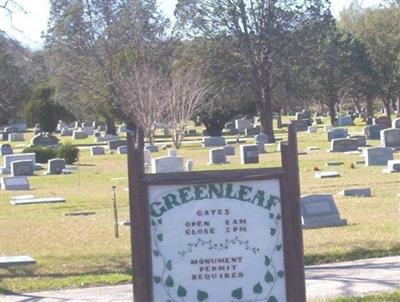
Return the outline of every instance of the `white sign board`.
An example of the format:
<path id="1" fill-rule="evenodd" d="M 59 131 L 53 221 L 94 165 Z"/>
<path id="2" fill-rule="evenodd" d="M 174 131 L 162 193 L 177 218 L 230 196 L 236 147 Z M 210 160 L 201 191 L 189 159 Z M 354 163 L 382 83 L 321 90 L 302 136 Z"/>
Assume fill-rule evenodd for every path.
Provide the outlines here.
<path id="1" fill-rule="evenodd" d="M 198 185 L 149 185 L 149 202 L 151 233 L 154 301 L 185 301 L 189 302 L 198 301 L 228 302 L 237 301 L 286 301 L 286 297 L 279 180 L 264 180 L 260 181 L 233 182 Z"/>

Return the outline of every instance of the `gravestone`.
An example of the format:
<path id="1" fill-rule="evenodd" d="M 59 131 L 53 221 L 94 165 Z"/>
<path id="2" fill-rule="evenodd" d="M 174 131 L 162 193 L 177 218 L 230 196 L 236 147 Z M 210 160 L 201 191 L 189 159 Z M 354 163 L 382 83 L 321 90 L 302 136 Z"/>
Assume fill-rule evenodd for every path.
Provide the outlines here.
<path id="1" fill-rule="evenodd" d="M 177 150 L 175 149 L 169 149 L 168 152 L 168 156 L 172 157 L 173 156 L 177 156 Z"/>
<path id="2" fill-rule="evenodd" d="M 94 128 L 90 126 L 82 126 L 80 129 L 80 131 L 84 132 L 88 135 L 87 136 L 93 135 L 94 131 Z"/>
<path id="3" fill-rule="evenodd" d="M 400 129 L 400 118 L 396 118 L 398 119 L 394 119 L 392 123 L 392 128 L 395 128 Z"/>
<path id="4" fill-rule="evenodd" d="M 307 132 L 310 133 L 317 133 L 317 129 L 319 129 L 315 126 L 310 126 L 307 128 Z"/>
<path id="5" fill-rule="evenodd" d="M 341 176 L 339 172 L 333 171 L 319 171 L 315 172 L 315 178 L 321 179 L 328 178 L 334 178 L 339 177 Z"/>
<path id="6" fill-rule="evenodd" d="M 189 130 L 185 130 L 185 135 L 190 136 L 196 136 L 197 134 L 197 133 L 196 129 L 187 129 Z"/>
<path id="7" fill-rule="evenodd" d="M 262 142 L 257 142 L 256 144 L 258 148 L 258 153 L 261 154 L 266 153 L 265 144 Z"/>
<path id="8" fill-rule="evenodd" d="M 256 145 L 240 145 L 240 160 L 241 164 L 248 164 L 255 163 L 259 163 L 259 159 L 258 146 Z"/>
<path id="9" fill-rule="evenodd" d="M 13 133 L 9 133 L 8 136 L 8 141 L 11 142 L 15 142 L 24 141 L 24 133 L 15 132 Z"/>
<path id="10" fill-rule="evenodd" d="M 241 130 L 245 130 L 247 128 L 252 128 L 253 125 L 252 124 L 250 120 L 244 119 L 239 119 L 235 120 L 235 129 L 241 131 Z"/>
<path id="11" fill-rule="evenodd" d="M 22 154 L 17 154 L 5 155 L 3 158 L 3 162 L 2 173 L 5 174 L 11 173 L 11 164 L 13 161 L 26 160 L 31 160 L 33 164 L 33 169 L 36 167 L 34 167 L 36 164 L 36 157 L 35 153 L 20 153 Z"/>
<path id="12" fill-rule="evenodd" d="M 27 129 L 27 124 L 22 122 L 15 122 L 17 123 L 12 123 L 6 126 L 9 126 L 7 127 L 13 129 L 13 131 L 20 132 L 25 132 Z"/>
<path id="13" fill-rule="evenodd" d="M 341 219 L 333 198 L 332 194 L 316 194 L 314 195 L 306 195 L 301 198 L 301 202 L 302 224 L 304 229 L 313 228 L 317 228 L 338 226 L 342 226 L 347 224 L 347 219 Z"/>
<path id="14" fill-rule="evenodd" d="M 105 155 L 105 152 L 104 147 L 100 146 L 94 146 L 90 148 L 90 152 L 91 156 L 98 156 Z"/>
<path id="15" fill-rule="evenodd" d="M 269 141 L 268 135 L 264 134 L 265 133 L 261 133 L 257 135 L 255 135 L 255 141 L 256 143 L 260 142 L 264 142 L 262 143 L 267 144 Z"/>
<path id="16" fill-rule="evenodd" d="M 35 258 L 34 260 L 31 256 L 23 255 L 20 255 L 16 256 L 0 256 L 0 268 L 6 268 L 14 266 L 27 265 L 31 265 L 36 263 Z"/>
<path id="17" fill-rule="evenodd" d="M 101 136 L 95 137 L 95 142 L 108 142 L 116 140 L 120 140 L 120 137 L 116 135 L 103 135 L 105 136 Z M 100 131 L 99 129 L 98 131 Z"/>
<path id="18" fill-rule="evenodd" d="M 11 164 L 11 175 L 14 176 L 29 176 L 33 175 L 33 171 L 34 167 L 32 160 L 16 160 L 18 161 L 13 161 Z"/>
<path id="19" fill-rule="evenodd" d="M 306 131 L 308 130 L 308 126 L 311 126 L 312 123 L 311 120 L 307 119 L 303 119 L 299 120 L 295 120 L 291 122 L 294 123 L 296 128 L 296 131 Z"/>
<path id="20" fill-rule="evenodd" d="M 179 172 L 184 172 L 184 170 L 183 157 L 178 156 L 172 157 L 164 156 L 166 157 L 162 157 L 154 158 L 153 157 L 151 166 L 152 170 L 152 173 L 158 173 Z"/>
<path id="21" fill-rule="evenodd" d="M 126 146 L 119 146 L 117 149 L 117 153 L 121 155 L 122 154 L 127 154 L 128 152 L 128 147 Z"/>
<path id="22" fill-rule="evenodd" d="M 382 130 L 380 135 L 381 137 L 381 146 L 386 147 L 396 148 L 400 148 L 400 129 L 385 129 L 383 130 Z"/>
<path id="23" fill-rule="evenodd" d="M 10 144 L 1 144 L 0 147 L 0 155 L 5 156 L 5 155 L 9 155 L 13 154 L 13 150 Z"/>
<path id="24" fill-rule="evenodd" d="M 146 164 L 150 164 L 151 162 L 151 152 L 149 150 L 145 149 L 143 150 L 144 156 L 144 163 Z"/>
<path id="25" fill-rule="evenodd" d="M 226 154 L 224 149 L 222 148 L 214 148 L 209 150 L 209 164 L 223 164 L 227 163 L 226 158 Z"/>
<path id="26" fill-rule="evenodd" d="M 224 137 L 218 136 L 210 137 L 210 136 L 208 137 L 204 137 L 202 140 L 202 146 L 205 147 L 221 147 L 226 145 L 226 141 Z"/>
<path id="27" fill-rule="evenodd" d="M 68 128 L 64 128 L 62 129 L 61 130 L 60 135 L 64 137 L 68 136 L 72 136 L 73 134 L 73 130 Z"/>
<path id="28" fill-rule="evenodd" d="M 348 137 L 346 138 L 352 139 L 356 139 L 358 143 L 359 148 L 360 147 L 362 147 L 366 146 L 367 142 L 367 139 L 365 135 L 348 135 Z"/>
<path id="29" fill-rule="evenodd" d="M 363 132 L 367 138 L 367 139 L 376 140 L 380 139 L 380 131 L 386 128 L 381 125 L 370 125 L 365 127 L 364 126 Z"/>
<path id="30" fill-rule="evenodd" d="M 354 125 L 353 120 L 351 116 L 344 116 L 346 117 L 341 117 L 337 118 L 336 123 L 335 121 L 335 126 L 337 127 L 350 126 Z"/>
<path id="31" fill-rule="evenodd" d="M 159 152 L 159 150 L 158 146 L 154 145 L 149 145 L 145 146 L 145 149 L 151 152 L 151 153 L 158 152 Z"/>
<path id="32" fill-rule="evenodd" d="M 395 173 L 400 172 L 400 160 L 388 160 L 387 164 L 387 168 L 383 171 L 386 173 Z"/>
<path id="33" fill-rule="evenodd" d="M 56 158 L 48 160 L 48 165 L 47 174 L 50 175 L 57 174 L 62 174 L 63 171 L 66 167 L 66 163 L 65 159 L 61 158 Z"/>
<path id="34" fill-rule="evenodd" d="M 298 120 L 308 119 L 310 116 L 310 114 L 306 112 L 296 112 L 295 115 L 295 119 Z"/>
<path id="35" fill-rule="evenodd" d="M 86 139 L 88 136 L 86 132 L 78 130 L 74 130 L 72 136 L 74 140 L 82 139 Z"/>
<path id="36" fill-rule="evenodd" d="M 226 145 L 220 148 L 223 148 L 225 151 L 226 156 L 231 156 L 235 155 L 235 149 L 234 147 L 229 145 Z"/>
<path id="37" fill-rule="evenodd" d="M 2 141 L 8 141 L 8 137 L 9 133 L 5 132 L 1 132 L 0 135 L 1 142 Z"/>
<path id="38" fill-rule="evenodd" d="M 127 145 L 127 141 L 123 140 L 113 140 L 108 142 L 108 148 L 111 150 L 115 150 L 119 147 L 121 146 L 125 146 Z"/>
<path id="39" fill-rule="evenodd" d="M 391 119 L 385 116 L 380 116 L 382 117 L 377 117 L 373 119 L 373 125 L 379 125 L 383 127 L 383 129 L 390 128 L 391 126 Z"/>
<path id="40" fill-rule="evenodd" d="M 258 135 L 260 132 L 260 127 L 258 126 L 256 127 L 246 128 L 245 131 L 245 136 L 251 136 Z"/>
<path id="41" fill-rule="evenodd" d="M 2 177 L 1 180 L 1 188 L 4 190 L 10 191 L 21 190 L 30 190 L 30 185 L 27 177 L 25 176 L 19 176 L 17 177 Z"/>
<path id="42" fill-rule="evenodd" d="M 355 139 L 342 138 L 338 139 L 332 139 L 331 141 L 331 145 L 330 152 L 343 152 L 354 151 L 358 150 L 358 141 Z"/>
<path id="43" fill-rule="evenodd" d="M 193 171 L 194 167 L 194 164 L 192 160 L 187 160 L 186 163 L 186 171 L 190 172 Z"/>
<path id="44" fill-rule="evenodd" d="M 331 141 L 333 139 L 337 139 L 346 138 L 348 134 L 348 130 L 345 128 L 334 128 L 329 131 L 328 132 L 328 141 Z"/>
<path id="45" fill-rule="evenodd" d="M 32 197 L 34 196 L 30 196 L 27 198 L 13 198 L 10 200 L 10 204 L 15 205 L 27 205 L 38 204 L 57 203 L 64 203 L 67 201 L 63 198 L 59 197 L 54 197 L 36 198 Z"/>
<path id="46" fill-rule="evenodd" d="M 35 146 L 50 146 L 57 145 L 59 144 L 59 140 L 54 136 L 48 133 L 41 133 L 34 136 L 31 141 L 31 144 Z"/>
<path id="47" fill-rule="evenodd" d="M 363 155 L 365 158 L 365 165 L 368 166 L 374 166 L 378 165 L 378 166 L 382 165 L 385 166 L 389 160 L 393 160 L 393 151 L 391 148 L 381 147 L 370 147 L 372 148 L 367 148 L 363 150 Z"/>
<path id="48" fill-rule="evenodd" d="M 370 197 L 371 195 L 371 189 L 369 188 L 353 188 L 351 189 L 346 189 L 338 193 L 341 195 L 346 196 L 366 197 Z"/>

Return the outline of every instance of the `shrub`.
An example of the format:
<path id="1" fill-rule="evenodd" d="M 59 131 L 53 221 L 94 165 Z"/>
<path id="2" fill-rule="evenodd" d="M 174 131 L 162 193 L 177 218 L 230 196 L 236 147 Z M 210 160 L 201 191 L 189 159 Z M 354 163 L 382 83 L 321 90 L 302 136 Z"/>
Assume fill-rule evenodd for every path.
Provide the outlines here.
<path id="1" fill-rule="evenodd" d="M 32 146 L 32 147 L 25 148 L 23 151 L 23 153 L 35 153 L 36 155 L 36 162 L 41 163 L 47 163 L 49 159 L 55 158 L 57 154 L 56 150 L 53 149 L 49 147 Z"/>
<path id="2" fill-rule="evenodd" d="M 72 164 L 77 161 L 79 152 L 79 149 L 71 144 L 70 143 L 66 143 L 66 144 L 59 147 L 57 151 L 57 157 L 59 158 L 63 158 L 65 159 L 67 164 Z"/>

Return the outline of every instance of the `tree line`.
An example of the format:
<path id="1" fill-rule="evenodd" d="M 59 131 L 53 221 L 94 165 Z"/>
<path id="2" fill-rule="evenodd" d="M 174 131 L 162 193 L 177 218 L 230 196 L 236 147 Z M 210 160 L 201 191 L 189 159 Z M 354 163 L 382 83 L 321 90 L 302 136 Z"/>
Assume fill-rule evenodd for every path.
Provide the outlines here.
<path id="1" fill-rule="evenodd" d="M 0 65 L 8 72 L 2 72 L 4 87 L 0 96 L 1 122 L 18 113 L 14 106 L 40 93 L 31 93 L 38 85 L 51 90 L 50 101 L 61 105 L 77 119 L 100 119 L 106 122 L 109 133 L 115 133 L 115 119 L 142 128 L 148 140 L 152 142 L 157 124 L 162 123 L 173 131 L 174 142 L 179 147 L 189 120 L 203 123 L 209 135 L 220 135 L 226 122 L 238 116 L 259 114 L 262 131 L 274 142 L 273 116 L 317 105 L 328 109 L 332 124 L 337 118 L 337 106 L 344 100 L 351 101 L 356 112 L 365 111 L 366 116 L 373 117 L 375 108 L 382 106 L 388 118 L 399 104 L 400 90 L 400 3 L 396 0 L 389 0 L 374 8 L 362 8 L 356 0 L 335 19 L 331 15 L 330 0 L 178 0 L 174 13 L 176 20 L 173 25 L 160 11 L 156 0 L 75 0 L 63 1 L 51 0 L 50 17 L 43 50 L 33 53 L 23 49 L 35 58 L 25 68 L 16 52 L 4 51 L 0 57 Z M 11 39 L 0 32 L 0 48 L 9 49 Z M 34 79 L 25 80 L 26 68 L 33 71 Z"/>

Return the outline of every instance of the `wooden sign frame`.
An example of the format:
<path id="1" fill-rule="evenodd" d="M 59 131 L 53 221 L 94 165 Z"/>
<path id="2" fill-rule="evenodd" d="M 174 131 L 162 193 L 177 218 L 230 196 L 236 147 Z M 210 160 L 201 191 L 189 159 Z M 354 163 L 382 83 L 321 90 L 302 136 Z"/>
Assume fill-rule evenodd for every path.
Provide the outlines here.
<path id="1" fill-rule="evenodd" d="M 288 124 L 288 142 L 281 145 L 281 153 L 282 167 L 274 168 L 245 169 L 235 170 L 208 171 L 150 174 L 146 174 L 144 170 L 144 158 L 143 154 L 144 146 L 143 132 L 128 131 L 128 166 L 130 211 L 134 301 L 139 302 L 160 302 L 153 299 L 152 257 L 150 230 L 149 203 L 148 190 L 150 185 L 160 185 L 199 184 L 210 183 L 210 179 L 214 183 L 278 179 L 280 186 L 282 221 L 286 298 L 287 302 L 306 302 L 303 244 L 300 204 L 300 190 L 297 141 L 295 124 Z"/>

